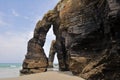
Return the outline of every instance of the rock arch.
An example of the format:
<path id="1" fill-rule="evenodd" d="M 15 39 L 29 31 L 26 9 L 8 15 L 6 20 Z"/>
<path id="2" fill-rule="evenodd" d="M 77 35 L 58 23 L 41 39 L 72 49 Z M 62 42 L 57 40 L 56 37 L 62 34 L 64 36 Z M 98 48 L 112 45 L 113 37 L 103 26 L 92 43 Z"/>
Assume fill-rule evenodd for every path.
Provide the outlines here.
<path id="1" fill-rule="evenodd" d="M 65 61 L 64 58 L 65 60 L 64 54 L 66 54 L 62 52 L 64 52 L 62 46 L 61 41 L 62 43 L 61 38 L 61 36 L 59 32 L 59 15 L 57 11 L 51 10 L 46 14 L 45 14 L 42 20 L 38 21 L 38 23 L 37 23 L 34 31 L 34 35 L 32 39 L 28 42 L 28 47 L 27 54 L 23 63 L 23 70 L 22 68 L 21 73 L 30 73 L 43 72 L 47 70 L 48 64 L 48 59 L 45 54 L 44 51 L 43 47 L 45 42 L 47 33 L 49 30 L 51 26 L 52 25 L 53 25 L 53 29 L 54 33 L 56 36 L 56 51 L 58 54 L 59 66 L 60 70 L 67 70 Z"/>
<path id="2" fill-rule="evenodd" d="M 34 31 L 34 35 L 32 39 L 28 42 L 28 52 L 25 59 L 23 63 L 23 68 L 20 73 L 30 73 L 46 71 L 46 70 L 48 66 L 48 60 L 45 55 L 43 48 L 48 30 L 50 29 L 51 25 L 53 25 L 53 30 L 56 37 L 56 51 L 58 55 L 59 67 L 61 71 L 65 71 L 68 70 L 72 71 L 73 74 L 76 75 L 80 76 L 88 80 L 119 80 L 120 76 L 120 70 L 119 72 L 120 66 L 120 36 L 120 27 L 119 29 L 120 23 L 120 5 L 118 0 L 75 0 L 77 1 L 69 0 L 61 0 L 53 10 L 48 11 L 48 13 L 44 15 L 43 19 L 37 23 L 36 27 Z"/>

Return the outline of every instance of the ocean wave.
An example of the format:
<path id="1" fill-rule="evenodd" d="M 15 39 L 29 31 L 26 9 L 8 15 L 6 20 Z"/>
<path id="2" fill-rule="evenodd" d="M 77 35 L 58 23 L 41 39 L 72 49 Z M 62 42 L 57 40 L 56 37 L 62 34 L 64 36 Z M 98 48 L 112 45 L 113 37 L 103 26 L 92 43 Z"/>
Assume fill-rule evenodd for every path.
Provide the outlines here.
<path id="1" fill-rule="evenodd" d="M 14 65 L 10 65 L 10 68 L 16 68 L 18 66 Z"/>
<path id="2" fill-rule="evenodd" d="M 18 68 L 22 66 L 21 64 L 15 63 L 0 63 L 0 68 Z"/>

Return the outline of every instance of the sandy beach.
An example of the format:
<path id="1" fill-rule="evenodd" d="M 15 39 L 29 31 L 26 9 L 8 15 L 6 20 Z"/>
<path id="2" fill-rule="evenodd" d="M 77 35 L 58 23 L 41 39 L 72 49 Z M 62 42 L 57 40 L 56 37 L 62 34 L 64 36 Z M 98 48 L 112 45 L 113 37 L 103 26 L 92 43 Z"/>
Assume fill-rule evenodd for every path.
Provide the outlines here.
<path id="1" fill-rule="evenodd" d="M 61 72 L 53 71 L 49 71 L 47 72 L 39 73 L 28 75 L 26 75 L 14 78 L 8 78 L 0 79 L 1 80 L 85 80 L 81 78 L 80 77 L 74 76 L 71 74 L 67 72 Z"/>

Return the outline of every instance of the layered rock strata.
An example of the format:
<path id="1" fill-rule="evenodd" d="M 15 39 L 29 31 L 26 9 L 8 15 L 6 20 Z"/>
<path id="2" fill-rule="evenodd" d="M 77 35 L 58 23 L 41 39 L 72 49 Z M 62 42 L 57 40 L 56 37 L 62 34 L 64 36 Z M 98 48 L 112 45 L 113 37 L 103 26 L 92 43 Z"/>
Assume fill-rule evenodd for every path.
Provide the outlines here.
<path id="1" fill-rule="evenodd" d="M 61 71 L 71 70 L 74 75 L 76 75 L 80 76 L 88 80 L 119 80 L 120 78 L 120 26 L 120 1 L 118 0 L 67 0 L 61 0 L 55 7 L 53 10 L 49 11 L 37 25 L 39 25 L 35 28 L 34 37 L 38 42 L 42 49 L 43 45 L 44 46 L 46 35 L 51 26 L 52 24 L 53 26 L 53 30 L 56 37 L 56 50 L 59 63 L 59 67 Z M 45 56 L 44 59 L 48 59 Z M 48 60 L 54 60 L 52 59 L 54 58 L 50 59 Z"/>

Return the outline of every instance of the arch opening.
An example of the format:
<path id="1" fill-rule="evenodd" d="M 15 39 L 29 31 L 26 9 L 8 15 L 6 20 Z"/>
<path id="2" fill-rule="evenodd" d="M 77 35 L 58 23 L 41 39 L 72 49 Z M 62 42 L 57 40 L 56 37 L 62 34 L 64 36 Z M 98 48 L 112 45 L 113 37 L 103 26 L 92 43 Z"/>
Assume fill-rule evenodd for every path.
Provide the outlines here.
<path id="1" fill-rule="evenodd" d="M 48 59 L 48 63 L 49 63 L 50 53 L 51 46 L 53 39 L 54 41 L 56 37 L 55 36 L 53 32 L 53 25 L 51 25 L 51 27 L 48 32 L 46 36 L 46 39 L 45 44 L 43 48 L 44 48 L 44 51 Z M 58 70 L 58 62 L 57 53 L 55 51 L 54 56 L 54 58 L 52 62 L 53 62 L 52 65 L 53 63 L 53 70 Z M 49 67 L 47 68 L 52 68 L 52 67 L 47 66 Z M 52 56 L 53 56 L 53 55 L 52 54 Z"/>

